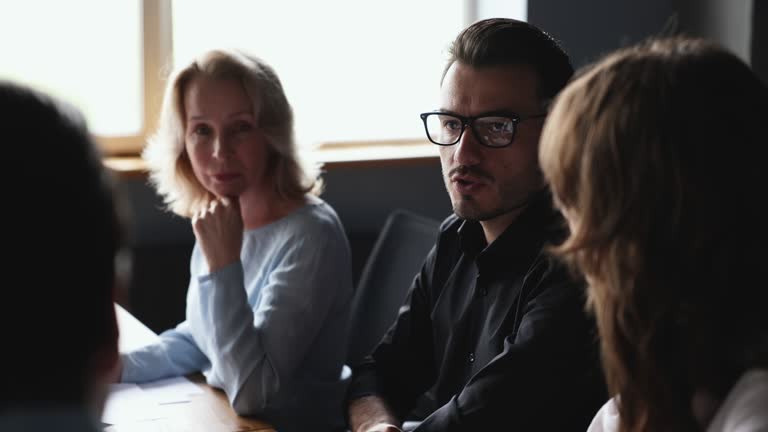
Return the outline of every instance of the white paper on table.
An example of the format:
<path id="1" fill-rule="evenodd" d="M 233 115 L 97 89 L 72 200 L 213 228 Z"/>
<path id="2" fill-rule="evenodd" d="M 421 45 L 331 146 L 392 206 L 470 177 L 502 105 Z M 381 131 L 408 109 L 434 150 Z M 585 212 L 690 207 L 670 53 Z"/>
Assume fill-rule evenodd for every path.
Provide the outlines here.
<path id="1" fill-rule="evenodd" d="M 147 397 L 157 404 L 162 405 L 189 402 L 191 396 L 203 394 L 203 390 L 199 387 L 184 377 L 176 377 L 174 378 L 164 379 L 146 383 L 139 384 L 139 388 L 144 391 Z"/>
<path id="2" fill-rule="evenodd" d="M 109 424 L 121 424 L 139 421 L 159 419 L 163 417 L 153 399 L 149 398 L 145 392 L 135 384 L 111 384 L 109 387 L 109 392 L 102 416 L 102 422 Z"/>

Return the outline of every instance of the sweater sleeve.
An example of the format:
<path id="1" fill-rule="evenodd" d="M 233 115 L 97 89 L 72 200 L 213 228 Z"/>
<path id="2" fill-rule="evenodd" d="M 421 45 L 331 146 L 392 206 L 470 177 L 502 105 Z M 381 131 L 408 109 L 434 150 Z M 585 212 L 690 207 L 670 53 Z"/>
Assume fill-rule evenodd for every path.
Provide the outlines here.
<path id="1" fill-rule="evenodd" d="M 351 283 L 349 279 L 349 251 L 343 234 L 330 227 L 321 226 L 273 247 L 245 252 L 244 257 L 267 253 L 272 255 L 266 268 L 260 269 L 261 275 L 245 285 L 243 262 L 238 262 L 198 278 L 199 295 L 189 297 L 187 316 L 198 343 L 210 359 L 212 366 L 208 379 L 209 383 L 223 389 L 238 414 L 259 414 L 283 405 L 285 399 L 295 395 L 296 389 L 291 387 L 302 363 L 307 357 L 310 349 L 324 349 L 313 345 L 316 337 L 333 308 L 339 295 L 349 294 Z M 248 293 L 259 300 L 249 305 Z"/>
<path id="2" fill-rule="evenodd" d="M 157 342 L 128 353 L 121 354 L 122 366 L 123 364 L 121 381 L 140 383 L 170 377 L 185 375 L 203 369 L 208 362 L 206 357 L 199 349 L 191 336 L 188 323 L 184 321 L 175 328 L 163 332 Z"/>

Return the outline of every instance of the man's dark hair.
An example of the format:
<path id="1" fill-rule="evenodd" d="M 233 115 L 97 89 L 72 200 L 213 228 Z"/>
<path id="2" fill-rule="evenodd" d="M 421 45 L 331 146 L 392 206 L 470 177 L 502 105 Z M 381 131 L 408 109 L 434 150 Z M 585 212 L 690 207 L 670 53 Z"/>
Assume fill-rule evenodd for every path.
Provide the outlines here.
<path id="1" fill-rule="evenodd" d="M 0 81 L 0 136 L 4 162 L 0 177 L 4 192 L 2 213 L 4 288 L 0 317 L 0 329 L 3 346 L 0 364 L 4 376 L 0 392 L 0 412 L 8 407 L 85 402 L 97 365 L 98 353 L 117 353 L 117 328 L 113 301 L 116 282 L 115 258 L 121 243 L 121 232 L 111 187 L 82 117 L 77 110 L 34 90 L 8 82 Z"/>
<path id="2" fill-rule="evenodd" d="M 540 100 L 546 104 L 567 84 L 574 71 L 568 56 L 556 40 L 540 29 L 528 23 L 506 18 L 492 18 L 479 21 L 464 29 L 453 42 L 449 49 L 450 58 L 443 72 L 443 78 L 453 63 L 458 62 L 475 68 L 511 65 L 528 65 L 533 68 L 538 78 L 538 86 L 537 93 Z"/>

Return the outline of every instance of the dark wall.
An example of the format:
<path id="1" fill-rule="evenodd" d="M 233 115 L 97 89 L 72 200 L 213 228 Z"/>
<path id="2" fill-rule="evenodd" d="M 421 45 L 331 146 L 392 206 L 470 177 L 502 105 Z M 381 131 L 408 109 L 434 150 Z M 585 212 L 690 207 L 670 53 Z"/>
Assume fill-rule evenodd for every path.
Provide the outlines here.
<path id="1" fill-rule="evenodd" d="M 752 31 L 751 50 L 751 64 L 756 73 L 762 78 L 764 84 L 768 86 L 768 3 L 764 0 L 756 0 L 753 5 Z"/>
<path id="2" fill-rule="evenodd" d="M 172 327 L 184 317 L 184 302 L 189 274 L 189 259 L 194 238 L 189 221 L 162 210 L 162 202 L 143 178 L 118 180 L 117 185 L 118 191 L 126 199 L 129 224 L 129 242 L 131 247 L 132 263 L 131 279 L 127 291 L 124 296 L 127 300 L 124 306 L 156 332 Z"/>
<path id="3" fill-rule="evenodd" d="M 185 299 L 189 275 L 189 259 L 194 238 L 188 221 L 163 211 L 161 201 L 144 179 L 125 179 L 118 182 L 118 189 L 127 200 L 132 228 L 130 234 L 133 259 L 133 276 L 127 294 L 128 302 L 127 307 L 153 330 L 162 331 L 183 320 Z M 388 163 L 329 168 L 324 177 L 326 185 L 322 198 L 334 207 L 347 231 L 353 255 L 353 277 L 357 279 L 373 244 L 389 212 L 396 208 L 403 208 L 434 219 L 442 219 L 450 213 L 450 202 L 442 182 L 439 161 L 435 159 L 399 167 Z"/>
<path id="4" fill-rule="evenodd" d="M 416 165 L 402 166 L 378 166 L 342 167 L 329 170 L 325 175 L 326 187 L 322 198 L 332 205 L 339 215 L 347 231 L 353 254 L 353 276 L 356 281 L 374 242 L 389 213 L 396 208 L 406 209 L 430 218 L 442 220 L 451 213 L 450 201 L 444 186 L 438 159 Z"/>
<path id="5" fill-rule="evenodd" d="M 559 40 L 570 55 L 576 68 L 596 60 L 602 55 L 615 49 L 638 42 L 661 32 L 675 11 L 671 1 L 665 0 L 647 0 L 643 1 L 629 0 L 528 0 L 528 21 L 540 27 Z"/>
<path id="6" fill-rule="evenodd" d="M 752 30 L 752 18 L 753 6 L 757 3 L 765 2 L 762 0 L 673 0 L 680 14 L 680 27 L 688 34 L 704 37 L 715 41 L 728 49 L 744 60 L 748 62 L 750 57 L 750 42 Z"/>
<path id="7" fill-rule="evenodd" d="M 765 30 L 758 27 L 766 21 L 765 10 L 766 6 L 763 0 L 581 0 L 528 0 L 528 20 L 548 32 L 560 41 L 571 56 L 575 67 L 582 66 L 617 48 L 624 47 L 651 37 L 667 34 L 669 30 L 689 35 L 709 38 L 718 42 L 745 59 L 750 55 L 750 30 L 755 34 Z"/>

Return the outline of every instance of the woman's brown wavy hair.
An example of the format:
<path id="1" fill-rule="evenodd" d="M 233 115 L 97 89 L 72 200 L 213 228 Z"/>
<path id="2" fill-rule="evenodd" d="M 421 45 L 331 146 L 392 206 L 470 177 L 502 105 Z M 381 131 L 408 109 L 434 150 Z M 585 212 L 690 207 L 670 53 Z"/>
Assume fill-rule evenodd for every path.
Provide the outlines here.
<path id="1" fill-rule="evenodd" d="M 544 128 L 539 158 L 558 205 L 569 218 L 572 234 L 554 251 L 583 273 L 589 283 L 589 307 L 596 315 L 601 341 L 603 364 L 609 388 L 617 397 L 621 431 L 700 430 L 691 408 L 694 395 L 701 391 L 722 400 L 745 369 L 768 366 L 768 306 L 766 216 L 762 209 L 766 195 L 768 113 L 766 88 L 744 62 L 718 46 L 702 40 L 678 37 L 651 41 L 613 53 L 584 71 L 558 96 Z"/>

